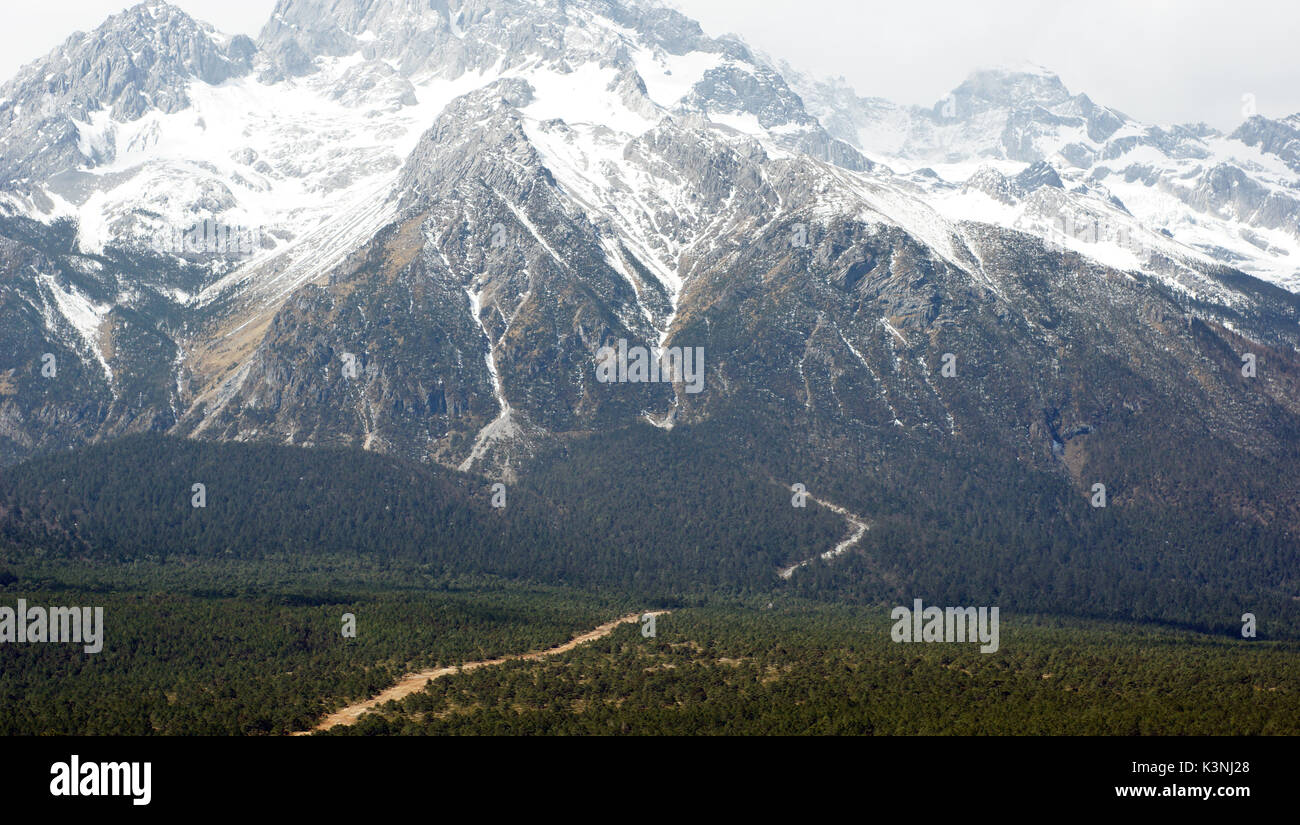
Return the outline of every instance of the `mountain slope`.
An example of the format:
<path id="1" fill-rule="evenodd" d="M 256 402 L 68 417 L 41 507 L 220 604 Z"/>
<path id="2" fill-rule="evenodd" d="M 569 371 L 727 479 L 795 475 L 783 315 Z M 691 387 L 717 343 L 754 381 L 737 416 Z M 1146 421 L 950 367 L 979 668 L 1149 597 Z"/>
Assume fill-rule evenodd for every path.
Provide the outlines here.
<path id="1" fill-rule="evenodd" d="M 1096 484 L 1106 485 L 1109 506 L 1161 522 L 1191 511 L 1199 561 L 1230 531 L 1265 531 L 1270 548 L 1300 527 L 1300 491 L 1290 472 L 1300 440 L 1300 297 L 1229 266 L 1243 262 L 1285 271 L 1291 133 L 1255 119 L 1229 139 L 1199 129 L 1155 130 L 1071 93 L 1048 71 L 979 72 L 932 111 L 907 110 L 812 84 L 729 39 L 710 39 L 678 12 L 615 2 L 285 2 L 280 3 L 248 57 L 223 77 L 187 67 L 184 102 L 146 109 L 84 103 L 100 155 L 43 154 L 5 199 L 0 317 L 15 359 L 0 372 L 0 441 L 7 460 L 145 429 L 213 440 L 356 447 L 517 483 L 545 470 L 553 453 L 652 426 L 707 435 L 719 461 L 782 485 L 801 481 L 868 520 L 896 518 L 914 528 L 937 516 L 945 539 L 1034 513 L 1032 534 L 1003 533 L 1008 541 L 1052 542 L 1049 513 L 1067 511 L 1061 535 L 1088 541 Z M 639 348 L 699 353 L 700 381 L 603 382 L 599 354 Z M 193 220 L 260 225 L 258 248 L 161 249 L 151 238 Z M 108 22 L 93 40 L 130 43 L 138 24 L 193 32 L 227 56 L 247 50 L 152 4 Z M 1229 254 L 1246 232 L 1274 239 L 1247 262 Z M 82 180 L 79 202 L 58 198 L 58 174 Z M 883 153 L 867 139 L 901 123 L 899 140 Z M 1258 563 L 1271 575 L 1286 567 L 1272 550 Z M 52 379 L 40 372 L 47 351 L 63 365 Z M 616 478 L 628 464 L 612 459 L 600 472 Z M 1178 220 L 1152 219 L 1176 200 Z M 1224 148 L 1256 158 L 1229 165 Z M 954 511 L 934 490 L 967 503 Z"/>

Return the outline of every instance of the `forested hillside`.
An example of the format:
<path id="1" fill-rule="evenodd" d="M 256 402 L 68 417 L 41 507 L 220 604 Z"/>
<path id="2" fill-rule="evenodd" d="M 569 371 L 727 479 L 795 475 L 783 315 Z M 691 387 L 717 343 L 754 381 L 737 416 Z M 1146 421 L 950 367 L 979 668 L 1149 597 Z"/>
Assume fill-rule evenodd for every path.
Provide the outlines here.
<path id="1" fill-rule="evenodd" d="M 908 603 L 917 596 L 939 604 L 984 604 L 1040 613 L 1157 622 L 1223 635 L 1239 635 L 1243 613 L 1256 614 L 1261 638 L 1294 638 L 1300 630 L 1300 604 L 1293 599 L 1300 573 L 1294 540 L 1278 527 L 1244 522 L 1207 505 L 1195 511 L 1143 502 L 1095 509 L 1050 473 L 1021 479 L 977 454 L 955 455 L 943 465 L 902 454 L 887 472 L 835 480 L 808 461 L 802 479 L 712 445 L 727 443 L 718 432 L 682 427 L 670 434 L 645 426 L 602 434 L 540 456 L 529 476 L 494 493 L 492 480 L 360 451 L 215 443 L 141 435 L 20 464 L 0 478 L 0 534 L 4 562 L 20 566 L 33 559 L 58 558 L 114 562 L 173 559 L 338 561 L 348 559 L 424 568 L 442 575 L 490 574 L 549 585 L 570 585 L 662 603 L 694 597 L 790 594 L 836 603 Z M 812 502 L 795 508 L 789 484 L 802 482 L 811 494 L 847 507 L 870 525 L 858 545 L 832 561 L 816 560 L 785 580 L 776 571 L 829 550 L 851 532 L 844 518 Z M 193 507 L 194 483 L 204 483 L 205 507 Z"/>

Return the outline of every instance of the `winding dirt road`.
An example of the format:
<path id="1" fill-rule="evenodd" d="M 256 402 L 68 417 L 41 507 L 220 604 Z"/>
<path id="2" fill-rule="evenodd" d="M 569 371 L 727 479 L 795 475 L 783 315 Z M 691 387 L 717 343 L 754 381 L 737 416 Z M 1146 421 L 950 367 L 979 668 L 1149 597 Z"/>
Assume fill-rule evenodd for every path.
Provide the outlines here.
<path id="1" fill-rule="evenodd" d="M 395 685 L 368 699 L 345 707 L 327 716 L 310 731 L 294 731 L 293 736 L 307 735 L 315 731 L 355 724 L 364 713 L 389 701 L 399 700 L 423 689 L 428 681 L 459 672 L 466 672 L 515 660 L 537 660 L 564 653 L 584 644 L 607 636 L 620 625 L 640 621 L 644 615 L 661 615 L 671 611 L 648 611 L 629 614 L 601 625 L 560 645 L 547 649 L 486 660 L 474 661 L 460 665 L 428 669 L 404 675 Z"/>
<path id="2" fill-rule="evenodd" d="M 850 535 L 830 550 L 786 568 L 781 569 L 777 574 L 783 579 L 790 579 L 796 570 L 811 563 L 817 558 L 829 560 L 846 552 L 860 541 L 869 528 L 865 520 L 843 507 L 823 500 L 811 495 L 807 494 L 809 498 L 818 504 L 844 517 L 853 529 Z"/>

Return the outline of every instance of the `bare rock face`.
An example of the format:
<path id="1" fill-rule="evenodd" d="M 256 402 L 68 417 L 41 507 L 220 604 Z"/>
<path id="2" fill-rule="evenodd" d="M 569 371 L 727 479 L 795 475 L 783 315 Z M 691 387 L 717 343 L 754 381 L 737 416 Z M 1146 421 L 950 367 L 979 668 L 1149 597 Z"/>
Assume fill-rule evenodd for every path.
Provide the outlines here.
<path id="1" fill-rule="evenodd" d="M 1230 136 L 1248 146 L 1258 147 L 1262 152 L 1278 156 L 1294 171 L 1300 174 L 1300 112 L 1282 120 L 1271 120 L 1257 114 L 1249 118 Z"/>
<path id="2" fill-rule="evenodd" d="M 639 426 L 713 428 L 738 460 L 756 468 L 822 467 L 843 477 L 897 478 L 905 468 L 993 467 L 1022 481 L 1045 473 L 1084 493 L 1098 476 L 1115 480 L 1115 499 L 1214 496 L 1212 482 L 1192 471 L 1189 455 L 1213 455 L 1227 473 L 1288 466 L 1300 431 L 1300 298 L 1235 268 L 1283 260 L 1296 202 L 1257 167 L 1217 160 L 1230 142 L 1292 159 L 1295 123 L 1252 119 L 1230 138 L 1196 127 L 1152 129 L 1069 91 L 1048 71 L 979 72 L 933 109 L 910 110 L 805 81 L 730 40 L 712 40 L 679 13 L 602 0 L 552 4 L 496 0 L 283 2 L 253 44 L 221 36 L 165 4 L 144 4 L 109 20 L 94 37 L 75 37 L 7 85 L 0 111 L 7 188 L 0 199 L 0 345 L 0 461 L 143 429 L 202 438 L 353 445 L 496 477 L 524 473 L 540 454 L 602 432 Z M 147 228 L 250 215 L 264 221 L 255 247 L 234 253 L 150 248 L 135 241 Z M 1223 229 L 1216 244 L 1180 244 L 1181 226 L 1129 212 L 1127 193 L 1162 194 Z M 602 352 L 654 361 L 653 374 L 597 372 Z M 919 168 L 895 174 L 862 139 L 885 127 L 897 130 L 884 156 Z M 658 372 L 666 354 L 700 359 L 693 379 Z M 191 158 L 169 155 L 177 134 L 219 149 Z M 201 117 L 237 98 L 236 128 Z M 1280 473 L 1272 493 L 1294 502 L 1293 475 Z M 31 110 L 47 91 L 55 101 L 48 114 Z M 55 201 L 77 208 L 60 221 Z"/>
<path id="3" fill-rule="evenodd" d="M 195 21 L 179 9 L 163 2 L 145 2 L 111 17 L 91 36 L 75 33 L 64 44 L 41 60 L 27 66 L 0 89 L 0 180 L 11 185 L 21 178 L 62 170 L 83 163 L 99 164 L 114 160 L 114 146 L 97 152 L 78 145 L 75 121 L 87 121 L 100 111 L 116 121 L 132 121 L 153 110 L 175 114 L 191 104 L 185 87 L 194 79 L 211 85 L 250 73 L 256 49 L 248 37 L 223 38 L 209 26 Z"/>

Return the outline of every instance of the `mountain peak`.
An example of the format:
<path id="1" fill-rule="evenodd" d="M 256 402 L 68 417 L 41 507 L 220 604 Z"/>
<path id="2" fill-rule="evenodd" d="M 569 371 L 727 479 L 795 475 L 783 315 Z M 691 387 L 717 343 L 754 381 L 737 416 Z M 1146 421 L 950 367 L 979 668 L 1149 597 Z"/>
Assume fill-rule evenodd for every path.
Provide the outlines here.
<path id="1" fill-rule="evenodd" d="M 1042 65 L 1027 60 L 1023 61 L 995 64 L 991 64 L 979 67 L 971 72 L 971 76 L 979 74 L 994 74 L 1006 76 L 1021 76 L 1036 77 L 1059 80 L 1057 73 Z"/>
<path id="2" fill-rule="evenodd" d="M 79 115 L 109 107 L 117 120 L 134 120 L 151 107 L 170 113 L 189 105 L 184 86 L 191 78 L 214 84 L 248 72 L 255 49 L 247 36 L 225 36 L 209 25 L 195 20 L 181 9 L 162 0 L 147 0 L 109 17 L 90 34 L 77 32 L 44 57 L 27 65 L 3 87 L 3 96 L 19 103 L 24 97 L 52 95 L 57 105 L 72 108 Z"/>
<path id="3" fill-rule="evenodd" d="M 657 3 L 620 0 L 568 0 L 544 2 L 512 0 L 280 0 L 258 37 L 258 46 L 267 61 L 263 77 L 303 76 L 315 71 L 317 58 L 362 54 L 366 59 L 385 59 L 405 77 L 418 73 L 431 73 L 451 78 L 467 72 L 509 69 L 538 62 L 608 59 L 628 30 L 635 31 L 646 43 L 676 56 L 699 48 L 702 43 L 747 55 L 746 47 L 737 40 L 707 38 L 696 21 Z"/>
<path id="4" fill-rule="evenodd" d="M 952 97 L 959 101 L 966 100 L 972 110 L 979 111 L 988 108 L 1020 108 L 1036 105 L 1047 107 L 1058 105 L 1072 97 L 1058 75 L 1036 64 L 1025 63 L 1009 67 L 1005 66 L 978 69 L 970 74 L 964 82 L 953 91 Z"/>
<path id="5" fill-rule="evenodd" d="M 224 35 L 163 0 L 147 0 L 111 16 L 91 33 L 76 32 L 44 57 L 26 65 L 0 89 L 0 180 L 12 185 L 76 167 L 104 152 L 111 157 L 112 147 L 91 147 L 83 140 L 76 123 L 90 121 L 94 113 L 106 111 L 117 122 L 135 121 L 150 111 L 177 113 L 190 105 L 189 85 L 196 79 L 212 85 L 249 73 L 256 50 L 249 37 Z"/>

